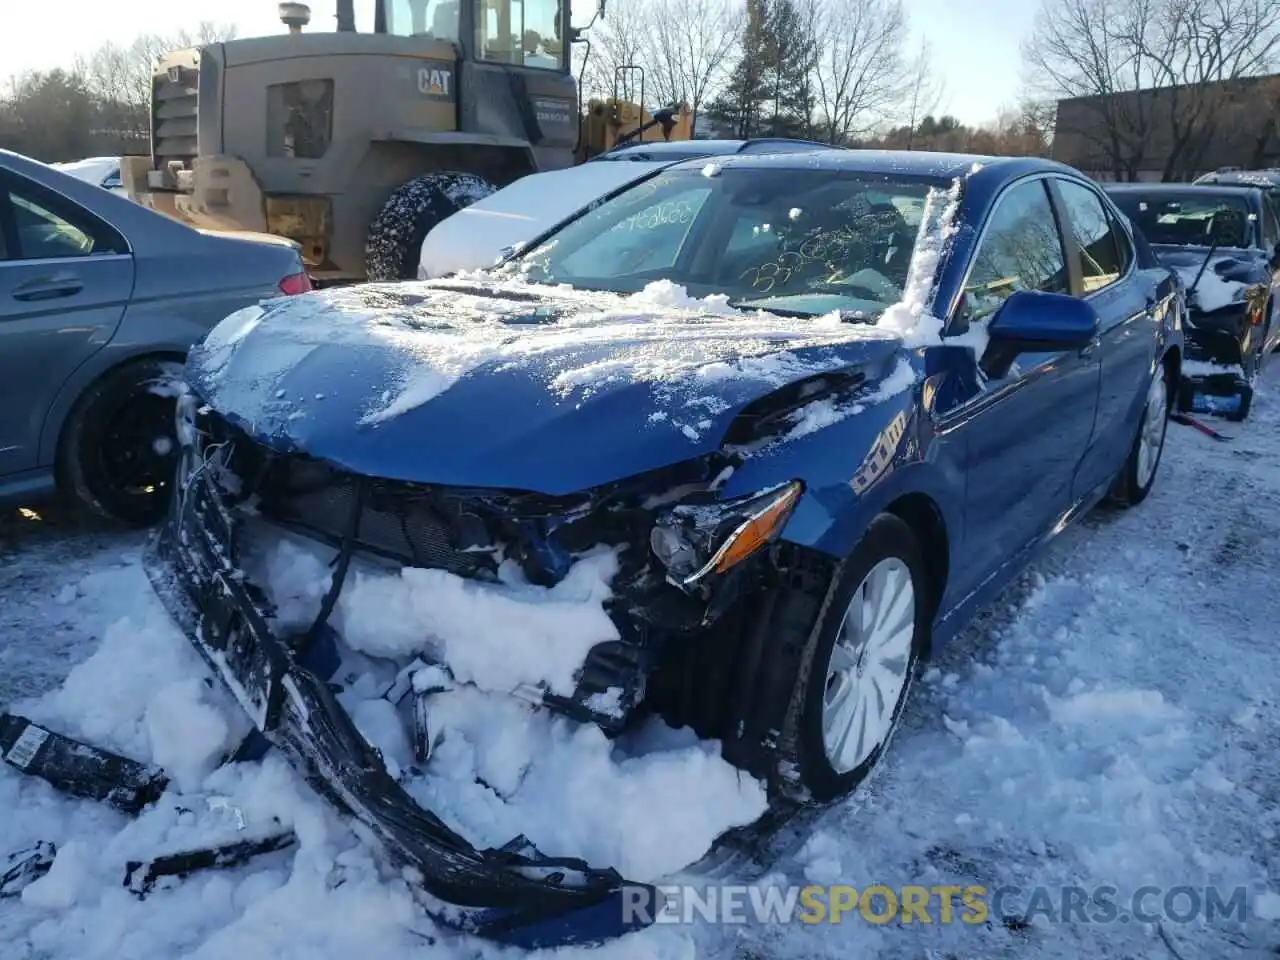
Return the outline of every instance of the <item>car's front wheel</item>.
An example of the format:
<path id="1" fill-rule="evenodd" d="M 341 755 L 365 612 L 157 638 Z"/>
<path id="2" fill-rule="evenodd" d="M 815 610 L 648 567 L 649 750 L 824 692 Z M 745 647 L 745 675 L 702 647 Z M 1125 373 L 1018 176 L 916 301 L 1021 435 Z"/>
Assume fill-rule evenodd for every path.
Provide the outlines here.
<path id="1" fill-rule="evenodd" d="M 182 382 L 182 365 L 176 361 L 149 357 L 117 368 L 89 388 L 76 404 L 65 425 L 60 445 L 59 470 L 63 488 L 79 502 L 105 518 L 131 525 L 145 526 L 160 521 L 167 510 L 177 459 L 175 415 L 176 398 Z"/>
<path id="2" fill-rule="evenodd" d="M 831 800 L 854 789 L 869 775 L 885 750 L 905 706 L 929 624 L 929 593 L 924 564 L 916 536 L 900 518 L 885 514 L 874 520 L 835 582 L 832 598 L 811 635 L 812 652 L 797 727 L 800 769 L 806 789 L 818 800 Z"/>

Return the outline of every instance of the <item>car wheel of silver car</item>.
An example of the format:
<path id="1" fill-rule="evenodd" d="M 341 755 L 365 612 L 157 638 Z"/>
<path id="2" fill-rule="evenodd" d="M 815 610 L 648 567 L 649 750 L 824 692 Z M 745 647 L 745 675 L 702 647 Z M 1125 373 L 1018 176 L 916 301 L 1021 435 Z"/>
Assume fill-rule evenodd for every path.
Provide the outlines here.
<path id="1" fill-rule="evenodd" d="M 149 358 L 120 366 L 99 380 L 79 399 L 64 427 L 59 449 L 59 474 L 63 489 L 84 505 L 105 518 L 131 525 L 146 526 L 161 520 L 167 510 L 177 458 L 175 411 L 177 391 L 182 381 L 182 364 L 172 360 Z"/>
<path id="2" fill-rule="evenodd" d="M 366 275 L 368 280 L 376 282 L 411 280 L 416 278 L 421 249 L 427 233 L 447 217 L 493 192 L 496 188 L 486 180 L 473 174 L 450 172 L 436 172 L 421 176 L 402 185 L 393 191 L 369 227 L 366 244 Z"/>
<path id="3" fill-rule="evenodd" d="M 901 717 L 929 630 L 933 608 L 932 591 L 918 539 L 908 525 L 897 517 L 885 513 L 874 520 L 836 577 L 818 610 L 817 622 L 809 621 L 807 645 L 795 698 L 794 763 L 808 792 L 819 801 L 832 800 L 856 788 L 870 773 L 883 754 Z"/>
<path id="4" fill-rule="evenodd" d="M 1170 385 L 1171 375 L 1165 367 L 1160 366 L 1149 383 L 1136 436 L 1128 458 L 1120 474 L 1115 492 L 1115 499 L 1125 506 L 1134 506 L 1142 502 L 1150 492 L 1163 452 L 1173 391 Z"/>

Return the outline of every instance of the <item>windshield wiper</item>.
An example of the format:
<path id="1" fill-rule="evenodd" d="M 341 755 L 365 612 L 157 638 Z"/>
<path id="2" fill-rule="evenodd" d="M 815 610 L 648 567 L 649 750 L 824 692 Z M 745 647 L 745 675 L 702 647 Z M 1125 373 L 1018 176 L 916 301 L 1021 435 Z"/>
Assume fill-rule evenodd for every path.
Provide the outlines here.
<path id="1" fill-rule="evenodd" d="M 784 308 L 773 306 L 762 306 L 760 301 L 772 298 L 760 298 L 747 300 L 728 301 L 727 306 L 736 309 L 756 309 L 787 318 L 811 319 L 827 315 L 830 311 L 819 313 Z M 842 322 L 855 323 L 870 323 L 874 321 L 875 316 L 864 311 L 838 310 Z"/>

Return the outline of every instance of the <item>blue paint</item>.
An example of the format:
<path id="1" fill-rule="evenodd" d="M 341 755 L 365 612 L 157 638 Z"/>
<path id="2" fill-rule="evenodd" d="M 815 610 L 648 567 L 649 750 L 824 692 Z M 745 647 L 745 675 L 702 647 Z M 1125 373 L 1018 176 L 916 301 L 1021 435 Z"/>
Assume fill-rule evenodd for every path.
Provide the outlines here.
<path id="1" fill-rule="evenodd" d="M 1019 292 L 989 318 L 993 343 L 1016 346 L 1015 365 L 996 376 L 971 347 L 947 340 L 968 330 L 960 296 L 971 261 L 1002 192 L 1028 183 L 1069 181 L 1090 191 L 1119 225 L 1124 221 L 1107 197 L 1074 170 L 1049 161 L 866 151 L 727 158 L 724 166 L 779 169 L 832 169 L 963 181 L 956 232 L 936 272 L 931 309 L 944 321 L 944 342 L 908 349 L 899 339 L 855 340 L 833 346 L 795 348 L 794 335 L 779 332 L 771 347 L 792 352 L 813 372 L 849 372 L 863 378 L 859 386 L 835 399 L 841 414 L 805 435 L 749 445 L 718 494 L 727 500 L 798 479 L 806 490 L 787 522 L 783 539 L 836 558 L 848 556 L 872 520 L 885 510 L 933 514 L 940 539 L 925 544 L 933 565 L 948 571 L 934 625 L 934 649 L 953 635 L 1073 519 L 1103 496 L 1125 465 L 1139 430 L 1151 378 L 1184 342 L 1178 319 L 1186 311 L 1176 279 L 1125 226 L 1118 226 L 1132 254 L 1120 279 L 1087 295 L 1077 258 L 1064 273 L 1071 296 Z M 189 365 L 193 387 L 221 413 L 278 450 L 299 449 L 352 472 L 429 484 L 567 494 L 628 478 L 643 487 L 649 472 L 725 452 L 727 436 L 747 406 L 786 385 L 749 376 L 698 383 L 696 393 L 716 399 L 694 438 L 670 427 L 692 393 L 676 384 L 597 380 L 590 390 L 558 395 L 547 386 L 558 370 L 622 359 L 639 341 L 569 342 L 513 362 L 485 361 L 432 399 L 374 427 L 358 424 L 359 404 L 401 372 L 402 349 L 376 337 L 358 346 L 316 342 L 284 375 L 283 387 L 292 397 L 326 393 L 324 411 L 293 419 L 237 411 L 237 388 L 253 381 L 261 355 L 290 342 L 290 311 L 302 308 L 286 302 L 277 305 L 232 348 L 213 359 L 197 349 Z M 619 903 L 611 901 L 569 916 L 533 922 L 516 913 L 488 912 L 475 920 L 486 936 L 525 948 L 587 942 L 624 933 Z M 569 559 L 542 526 L 528 540 L 548 569 L 563 570 Z M 880 390 L 904 362 L 916 376 L 906 389 Z M 1066 215 L 1056 187 L 1042 188 L 1061 220 Z M 556 323 L 551 310 L 539 322 Z"/>

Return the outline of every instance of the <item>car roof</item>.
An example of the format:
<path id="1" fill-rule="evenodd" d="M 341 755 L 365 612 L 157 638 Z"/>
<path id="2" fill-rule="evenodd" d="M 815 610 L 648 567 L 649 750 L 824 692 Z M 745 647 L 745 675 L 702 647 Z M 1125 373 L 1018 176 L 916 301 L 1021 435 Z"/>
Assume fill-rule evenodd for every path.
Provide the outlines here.
<path id="1" fill-rule="evenodd" d="M 966 177 L 973 183 L 992 185 L 1036 172 L 1055 173 L 1086 179 L 1078 170 L 1053 160 L 1033 157 L 993 157 L 984 155 L 898 150 L 874 150 L 826 147 L 790 153 L 742 154 L 725 158 L 723 163 L 738 168 L 817 170 L 842 171 L 949 180 Z M 698 160 L 689 160 L 675 166 L 681 168 L 694 168 Z"/>
<path id="2" fill-rule="evenodd" d="M 1173 196 L 1215 196 L 1221 198 L 1234 197 L 1261 202 L 1263 188 L 1257 184 L 1193 184 L 1157 182 L 1153 183 L 1114 183 L 1103 184 L 1108 193 L 1135 193 L 1158 194 Z"/>
<path id="3" fill-rule="evenodd" d="M 1214 171 L 1197 179 L 1196 184 L 1233 184 L 1260 185 L 1264 183 L 1271 186 L 1280 186 L 1280 168 L 1263 168 L 1265 169 Z"/>

